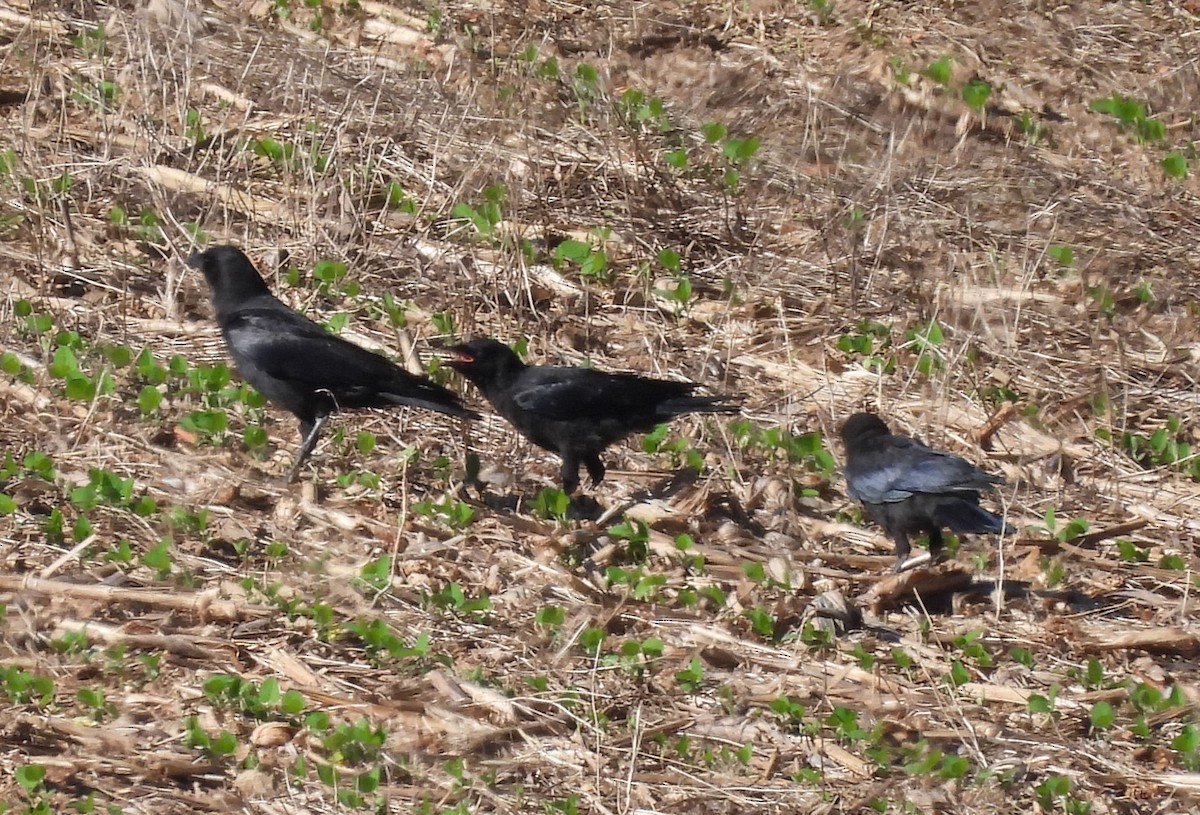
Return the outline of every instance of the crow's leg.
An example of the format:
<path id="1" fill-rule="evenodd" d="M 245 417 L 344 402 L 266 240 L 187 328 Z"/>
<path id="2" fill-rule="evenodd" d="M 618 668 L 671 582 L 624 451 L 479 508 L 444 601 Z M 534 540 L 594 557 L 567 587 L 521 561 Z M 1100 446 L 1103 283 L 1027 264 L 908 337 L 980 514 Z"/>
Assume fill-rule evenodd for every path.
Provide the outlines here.
<path id="1" fill-rule="evenodd" d="M 940 557 L 942 553 L 943 543 L 943 539 L 941 531 L 937 526 L 930 526 L 927 531 L 928 533 L 928 546 L 931 558 L 931 562 L 936 562 Z"/>
<path id="2" fill-rule="evenodd" d="M 895 548 L 896 560 L 891 570 L 893 573 L 899 573 L 906 562 L 910 553 L 910 545 L 906 531 L 896 531 L 890 534 L 895 542 Z"/>
<path id="3" fill-rule="evenodd" d="M 568 495 L 572 494 L 578 489 L 580 481 L 578 472 L 580 464 L 578 457 L 575 454 L 565 453 L 562 456 L 562 463 L 560 471 L 560 477 L 563 491 Z"/>
<path id="4" fill-rule="evenodd" d="M 316 422 L 301 420 L 301 432 L 305 436 L 298 451 L 293 465 L 287 477 L 287 483 L 294 482 L 301 466 L 311 453 L 322 429 L 328 418 L 329 413 L 317 415 Z"/>
<path id="5" fill-rule="evenodd" d="M 598 454 L 592 453 L 584 457 L 584 463 L 591 480 L 591 485 L 593 488 L 599 485 L 603 480 L 605 473 L 605 467 Z"/>

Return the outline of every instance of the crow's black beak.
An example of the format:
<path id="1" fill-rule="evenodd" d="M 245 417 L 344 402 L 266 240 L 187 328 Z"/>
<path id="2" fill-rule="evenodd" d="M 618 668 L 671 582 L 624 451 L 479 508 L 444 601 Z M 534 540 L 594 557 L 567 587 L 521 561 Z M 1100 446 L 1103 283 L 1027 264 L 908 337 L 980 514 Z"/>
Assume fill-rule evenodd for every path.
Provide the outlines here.
<path id="1" fill-rule="evenodd" d="M 461 370 L 473 364 L 475 361 L 474 357 L 469 353 L 466 346 L 461 344 L 445 347 L 444 351 L 454 355 L 452 358 L 446 359 L 442 362 L 446 366 L 456 370 Z"/>
<path id="2" fill-rule="evenodd" d="M 201 251 L 198 251 L 191 254 L 185 261 L 188 266 L 198 269 L 203 270 L 205 258 L 205 252 Z"/>

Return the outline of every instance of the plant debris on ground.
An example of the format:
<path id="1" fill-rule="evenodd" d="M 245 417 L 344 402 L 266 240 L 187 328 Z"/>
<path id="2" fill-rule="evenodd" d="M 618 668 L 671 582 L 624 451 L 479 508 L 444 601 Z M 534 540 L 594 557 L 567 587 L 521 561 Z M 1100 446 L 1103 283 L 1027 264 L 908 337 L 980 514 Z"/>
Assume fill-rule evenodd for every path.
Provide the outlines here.
<path id="1" fill-rule="evenodd" d="M 1189 812 L 1200 803 L 1200 631 L 1195 610 L 1200 400 L 1199 6 L 1192 0 L 1131 4 L 903 3 L 873 0 L 721 3 L 414 0 L 150 0 L 124 3 L 14 0 L 0 7 L 0 611 L 0 811 L 18 813 L 385 812 L 457 813 Z M 439 350 L 475 336 L 501 337 L 531 361 L 686 379 L 744 402 L 741 416 L 691 416 L 608 449 L 605 484 L 574 502 L 555 487 L 558 464 L 494 416 L 472 425 L 414 410 L 337 413 L 296 486 L 282 483 L 298 441 L 295 425 L 233 374 L 190 251 L 224 242 L 245 248 L 281 299 L 339 334 L 476 399 Z M 892 545 L 845 494 L 837 425 L 859 409 L 1007 479 L 986 502 L 1020 532 L 960 541 L 949 562 L 888 576 Z"/>

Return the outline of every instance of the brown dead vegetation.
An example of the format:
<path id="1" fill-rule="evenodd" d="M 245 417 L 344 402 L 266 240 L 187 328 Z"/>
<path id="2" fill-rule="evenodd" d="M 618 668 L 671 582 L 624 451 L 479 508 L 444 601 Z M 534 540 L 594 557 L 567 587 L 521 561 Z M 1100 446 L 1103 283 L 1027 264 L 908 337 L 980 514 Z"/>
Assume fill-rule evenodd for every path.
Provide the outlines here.
<path id="1" fill-rule="evenodd" d="M 279 15 L 275 2 L 12 2 L 0 8 L 0 148 L 15 158 L 0 185 L 3 344 L 28 373 L 4 377 L 0 445 L 19 462 L 32 451 L 54 457 L 56 481 L 23 471 L 3 486 L 16 508 L 0 520 L 1 663 L 56 683 L 48 705 L 0 694 L 0 801 L 30 808 L 16 768 L 41 764 L 48 812 L 88 796 L 130 812 L 325 812 L 345 809 L 315 768 L 336 765 L 342 783 L 380 766 L 379 799 L 396 812 L 542 812 L 577 796 L 578 812 L 862 812 L 879 800 L 928 812 L 1031 812 L 1045 781 L 1063 776 L 1092 813 L 1191 811 L 1200 779 L 1176 740 L 1196 726 L 1198 621 L 1192 606 L 1200 489 L 1184 470 L 1135 460 L 1119 442 L 1125 432 L 1148 436 L 1176 416 L 1179 440 L 1197 444 L 1198 395 L 1200 21 L 1195 3 L 913 3 L 836 0 L 827 19 L 804 3 L 329 2 Z M 833 437 L 839 421 L 861 407 L 1009 477 L 1000 501 L 1023 534 L 995 545 L 969 541 L 954 563 L 881 580 L 891 545 L 858 522 L 837 478 L 740 443 L 727 425 L 692 419 L 671 429 L 705 456 L 702 476 L 677 479 L 671 460 L 632 443 L 612 449 L 603 523 L 558 524 L 535 516 L 527 499 L 553 480 L 557 465 L 493 418 L 469 429 L 418 413 L 340 415 L 346 437 L 321 444 L 304 486 L 282 486 L 295 423 L 267 409 L 265 459 L 240 441 L 251 414 L 233 407 L 224 444 L 206 444 L 178 424 L 199 402 L 175 382 L 148 419 L 134 405 L 139 389 L 118 369 L 113 394 L 71 401 L 50 371 L 53 350 L 17 316 L 21 300 L 83 338 L 207 366 L 225 360 L 201 282 L 183 267 L 191 225 L 249 250 L 286 300 L 322 316 L 349 311 L 346 336 L 424 365 L 446 313 L 460 334 L 527 340 L 534 359 L 684 376 L 744 397 L 752 423 Z M 298 722 L 255 718 L 205 698 L 204 681 L 222 673 L 297 690 L 335 722 L 366 720 L 386 734 L 379 759 L 355 765 Z M 130 478 L 161 510 L 148 517 L 100 505 L 86 541 L 45 531 L 55 506 L 75 521 L 69 493 L 96 467 Z M 604 579 L 626 550 L 607 530 L 622 514 L 649 524 L 647 572 L 664 580 L 648 598 Z M 1140 144 L 1089 102 L 1116 93 L 1142 100 L 1165 127 L 1168 146 Z M 896 369 L 878 376 L 836 343 L 866 320 L 890 326 Z M 427 657 L 376 661 L 341 624 L 377 619 L 408 644 L 430 635 Z M 554 246 L 604 229 L 611 284 L 551 264 Z M 722 156 L 700 133 L 712 120 L 762 143 L 732 192 L 721 183 Z M 363 292 L 354 298 L 284 282 L 289 264 L 307 273 L 319 259 L 340 259 Z M 486 186 L 504 185 L 503 218 L 490 240 L 450 214 L 457 203 L 481 204 Z M 626 88 L 661 97 L 671 130 L 632 127 L 616 113 Z M 676 248 L 696 294 L 683 312 L 664 293 L 655 255 Z M 608 632 L 604 651 L 657 639 L 663 652 L 623 663 L 594 658 L 578 642 L 592 628 Z M 527 500 L 502 507 L 459 489 L 467 451 L 479 452 L 494 493 Z M 418 500 L 464 499 L 476 516 L 462 531 L 412 511 Z M 189 715 L 209 734 L 231 731 L 239 749 L 219 760 L 184 741 Z M 937 320 L 945 335 L 925 376 L 905 332 Z M 484 616 L 444 610 L 428 599 L 452 584 L 492 605 Z M 1132 690 L 1142 683 L 1176 698 L 1145 714 L 1149 737 L 1136 735 Z M 964 778 L 904 769 L 934 749 L 969 762 Z M 1090 534 L 1061 542 L 1041 530 L 1047 509 L 1090 522 Z M 1192 176 L 1172 182 L 1158 164 L 1168 149 L 1190 150 Z M 354 581 L 381 554 L 393 557 L 391 579 L 374 591 Z M 159 232 L 113 224 L 112 207 L 157 213 Z M 994 88 L 983 111 L 969 109 L 955 89 L 975 78 Z M 245 146 L 266 138 L 295 147 L 295 161 L 275 163 Z M 953 61 L 949 92 L 917 71 L 945 54 Z M 367 306 L 387 293 L 405 306 L 402 330 Z M 168 538 L 171 572 L 162 576 L 137 558 Z M 720 587 L 728 603 L 681 603 L 684 589 Z M 757 608 L 776 621 L 775 639 L 755 632 L 745 612 Z M 376 471 L 379 489 L 337 483 L 339 473 Z M 1101 700 L 1118 711 L 1115 726 L 1095 729 L 1089 719 Z M 662 156 L 681 145 L 693 156 L 691 172 L 674 170 Z M 782 696 L 805 706 L 802 723 L 769 709 Z M 206 527 L 166 518 L 170 506 L 208 514 Z M 97 716 L 75 692 L 101 688 L 109 706 Z M 413 200 L 415 214 L 387 205 L 391 181 Z M 848 736 L 833 723 L 849 710 L 867 737 Z M 1053 714 L 1029 712 L 1031 697 L 1057 694 Z M 135 555 L 126 565 L 102 557 L 123 539 Z M 1122 560 L 1118 539 L 1147 552 L 1145 563 Z M 1072 269 L 1047 254 L 1056 244 L 1074 247 Z M 538 611 L 561 607 L 562 625 L 539 625 Z M 374 451 L 355 450 L 357 431 L 377 434 Z M 301 611 L 320 602 L 333 612 L 330 624 Z M 595 87 L 577 79 L 581 64 L 597 70 Z M 696 540 L 686 556 L 674 546 L 680 532 Z M 975 635 L 995 664 L 970 655 Z M 160 653 L 157 673 L 136 659 Z"/>

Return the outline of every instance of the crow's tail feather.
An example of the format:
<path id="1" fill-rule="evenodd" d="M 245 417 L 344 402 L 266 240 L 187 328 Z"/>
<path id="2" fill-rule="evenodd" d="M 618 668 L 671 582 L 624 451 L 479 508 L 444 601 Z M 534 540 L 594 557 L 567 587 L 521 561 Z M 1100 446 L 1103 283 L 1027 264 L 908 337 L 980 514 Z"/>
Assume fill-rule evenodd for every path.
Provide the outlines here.
<path id="1" fill-rule="evenodd" d="M 463 406 L 458 396 L 447 389 L 429 380 L 413 377 L 412 379 L 395 383 L 383 395 L 388 402 L 416 407 L 448 415 L 477 420 L 481 418 L 480 414 Z"/>
<path id="2" fill-rule="evenodd" d="M 741 407 L 740 400 L 734 397 L 724 396 L 684 396 L 666 400 L 658 405 L 657 412 L 663 416 L 672 416 L 690 413 L 722 413 L 731 414 L 740 412 Z"/>
<path id="3" fill-rule="evenodd" d="M 934 520 L 941 526 L 948 527 L 957 533 L 1001 533 L 1014 534 L 1017 530 L 997 515 L 988 511 L 969 501 L 958 499 L 943 501 L 938 505 Z"/>
<path id="4" fill-rule="evenodd" d="M 431 401 L 427 399 L 417 398 L 410 396 L 400 396 L 392 395 L 391 402 L 416 407 L 448 415 L 475 420 L 482 419 L 481 414 L 457 404 L 453 404 Z"/>

